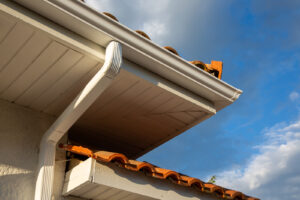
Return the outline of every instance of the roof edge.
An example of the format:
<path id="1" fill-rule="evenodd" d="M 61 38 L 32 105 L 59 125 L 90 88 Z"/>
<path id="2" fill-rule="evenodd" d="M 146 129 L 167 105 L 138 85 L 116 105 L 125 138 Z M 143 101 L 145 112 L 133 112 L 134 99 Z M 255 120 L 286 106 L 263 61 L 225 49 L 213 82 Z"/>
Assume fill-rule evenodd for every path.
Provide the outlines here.
<path id="1" fill-rule="evenodd" d="M 25 0 L 14 0 L 17 2 L 52 20 L 81 35 L 84 35 L 85 37 L 102 46 L 106 46 L 110 40 L 116 40 L 123 44 L 124 56 L 127 57 L 137 57 L 136 55 L 142 56 L 155 63 L 156 68 L 146 64 L 142 66 L 155 73 L 160 75 L 173 82 L 183 86 L 185 88 L 199 95 L 204 94 L 196 87 L 200 87 L 207 92 L 206 98 L 210 100 L 213 96 L 215 101 L 220 101 L 227 102 L 224 107 L 238 99 L 242 91 L 213 76 L 206 72 L 197 68 L 182 58 L 173 54 L 149 40 L 141 36 L 132 30 L 104 15 L 78 0 L 71 0 L 67 1 L 63 0 L 39 0 L 32 3 Z M 93 34 L 86 34 L 83 27 L 78 28 L 78 27 L 84 24 L 96 33 L 95 29 L 97 29 L 98 34 L 103 33 L 107 35 L 107 39 L 96 41 Z M 69 19 L 76 20 L 77 27 L 72 26 Z M 64 15 L 70 15 L 67 17 L 61 17 Z"/>

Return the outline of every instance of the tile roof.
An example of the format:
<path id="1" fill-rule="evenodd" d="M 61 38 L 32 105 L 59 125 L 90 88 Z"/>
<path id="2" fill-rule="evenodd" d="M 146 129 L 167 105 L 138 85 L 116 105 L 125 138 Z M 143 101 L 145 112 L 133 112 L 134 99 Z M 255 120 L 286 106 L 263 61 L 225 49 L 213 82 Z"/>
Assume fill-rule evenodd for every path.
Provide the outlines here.
<path id="1" fill-rule="evenodd" d="M 118 22 L 119 22 L 117 18 L 113 15 L 107 12 L 103 12 L 103 14 L 109 17 Z"/>
<path id="2" fill-rule="evenodd" d="M 90 149 L 79 146 L 72 145 L 66 144 L 60 144 L 59 147 L 67 151 L 77 154 L 93 158 L 101 162 L 108 163 L 110 162 L 115 163 L 120 167 L 133 171 L 143 171 L 146 175 L 151 176 L 155 178 L 169 180 L 174 183 L 187 187 L 191 187 L 198 191 L 206 193 L 211 194 L 224 199 L 239 200 L 260 200 L 257 198 L 251 197 L 244 194 L 238 191 L 227 189 L 223 187 L 210 183 L 206 183 L 196 178 L 190 177 L 179 173 L 172 170 L 160 168 L 154 165 L 147 162 L 144 162 L 128 159 L 124 154 L 105 151 L 100 151 L 94 152 Z"/>
<path id="3" fill-rule="evenodd" d="M 178 56 L 179 56 L 178 52 L 173 48 L 169 46 L 167 46 L 163 47 L 172 53 Z"/>
<path id="4" fill-rule="evenodd" d="M 200 61 L 190 61 L 190 63 L 203 70 L 218 78 L 219 79 L 221 79 L 223 65 L 221 61 L 211 61 L 211 64 L 206 64 Z M 178 52 L 173 48 L 169 46 L 163 47 L 166 49 L 170 52 L 178 56 L 179 56 Z M 102 12 L 102 13 L 115 21 L 119 22 L 119 21 L 115 16 L 110 13 L 106 12 Z M 151 40 L 149 36 L 144 32 L 140 30 L 139 30 L 134 31 L 143 37 L 144 37 L 150 40 Z M 203 63 L 200 65 L 194 63 L 199 63 L 199 62 Z M 80 0 L 83 2 L 85 2 L 85 0 Z"/>
<path id="5" fill-rule="evenodd" d="M 140 30 L 136 30 L 137 33 L 146 38 L 150 40 L 151 40 L 149 36 L 144 32 Z"/>

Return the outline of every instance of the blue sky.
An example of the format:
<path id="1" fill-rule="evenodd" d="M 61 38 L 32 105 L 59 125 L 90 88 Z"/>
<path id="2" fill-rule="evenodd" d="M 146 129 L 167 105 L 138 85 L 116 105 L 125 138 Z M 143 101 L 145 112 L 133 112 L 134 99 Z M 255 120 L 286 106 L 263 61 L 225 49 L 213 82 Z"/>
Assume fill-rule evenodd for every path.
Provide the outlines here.
<path id="1" fill-rule="evenodd" d="M 141 158 L 162 167 L 171 169 L 206 180 L 213 175 L 217 175 L 217 184 L 238 189 L 248 194 L 254 195 L 266 200 L 270 199 L 274 200 L 279 199 L 298 200 L 300 195 L 300 164 L 300 30 L 300 0 L 228 0 L 224 1 L 214 0 L 155 0 L 151 1 L 139 0 L 87 0 L 88 4 L 101 12 L 106 11 L 113 13 L 119 20 L 123 24 L 130 28 L 144 30 L 151 38 L 155 42 L 162 46 L 170 45 L 174 47 L 182 57 L 188 60 L 201 60 L 208 63 L 212 60 L 220 60 L 224 62 L 223 75 L 223 80 L 244 91 L 241 97 L 232 105 L 219 112 L 215 116 L 191 129 L 154 150 Z"/>

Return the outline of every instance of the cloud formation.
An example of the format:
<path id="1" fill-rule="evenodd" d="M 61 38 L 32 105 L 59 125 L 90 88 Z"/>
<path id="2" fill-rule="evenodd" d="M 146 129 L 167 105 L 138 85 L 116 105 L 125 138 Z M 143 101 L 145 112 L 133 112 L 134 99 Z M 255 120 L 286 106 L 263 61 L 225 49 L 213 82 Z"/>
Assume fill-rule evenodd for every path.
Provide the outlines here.
<path id="1" fill-rule="evenodd" d="M 182 1 L 184 0 L 154 0 L 150 1 L 140 0 L 123 1 L 93 0 L 86 0 L 86 3 L 101 12 L 109 12 L 116 16 L 122 24 L 134 30 L 141 30 L 146 32 L 154 42 L 162 46 L 172 46 L 180 52 L 191 52 L 182 56 L 188 59 L 205 59 L 206 55 L 210 55 L 216 49 L 228 41 L 227 37 L 234 39 L 236 29 L 233 25 L 228 17 L 229 13 L 226 11 L 229 9 L 231 0 L 226 2 L 221 1 L 203 0 L 202 1 L 196 0 Z M 222 14 L 223 18 L 219 18 Z M 197 51 L 193 50 L 197 47 Z"/>
<path id="2" fill-rule="evenodd" d="M 101 0 L 97 1 L 91 0 L 87 0 L 86 3 L 93 7 L 101 12 L 109 12 L 114 15 L 119 19 L 121 23 L 129 27 L 134 30 L 141 30 L 147 33 L 153 41 L 161 43 L 163 39 L 167 36 L 168 30 L 170 23 L 170 13 L 164 13 L 168 8 L 170 4 L 170 0 L 166 0 L 162 1 L 158 0 L 148 1 L 137 0 L 131 1 L 113 1 Z M 158 4 L 160 6 L 154 6 Z"/>
<path id="3" fill-rule="evenodd" d="M 300 94 L 299 93 L 294 91 L 295 92 L 290 93 L 289 97 L 291 101 L 295 101 L 299 99 L 300 98 Z"/>
<path id="4" fill-rule="evenodd" d="M 280 200 L 284 199 L 291 200 L 298 200 L 300 193 L 300 124 L 300 120 L 288 125 L 284 123 L 278 124 L 271 128 L 265 130 L 264 133 L 267 140 L 263 145 L 256 147 L 259 149 L 260 153 L 252 157 L 249 162 L 244 168 L 238 167 L 232 169 L 219 174 L 217 179 L 217 183 L 223 186 L 236 189 L 244 192 L 247 194 L 253 195 L 265 200 Z"/>

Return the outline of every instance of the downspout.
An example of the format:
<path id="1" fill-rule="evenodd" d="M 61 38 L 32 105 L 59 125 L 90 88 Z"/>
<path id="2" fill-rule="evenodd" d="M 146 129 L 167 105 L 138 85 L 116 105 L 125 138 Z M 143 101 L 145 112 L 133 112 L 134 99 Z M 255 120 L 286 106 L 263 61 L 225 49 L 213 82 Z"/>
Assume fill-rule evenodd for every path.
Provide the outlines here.
<path id="1" fill-rule="evenodd" d="M 58 142 L 67 132 L 71 127 L 82 115 L 95 101 L 101 94 L 112 82 L 119 72 L 121 66 L 122 60 L 122 50 L 121 45 L 117 42 L 113 41 L 109 43 L 106 49 L 105 55 L 105 59 L 104 63 L 102 67 L 94 76 L 84 88 L 64 111 L 44 134 L 40 144 L 40 148 L 38 170 L 38 175 L 36 183 L 35 194 L 35 200 L 51 200 L 52 193 L 53 189 L 54 171 L 55 157 L 56 147 Z"/>

